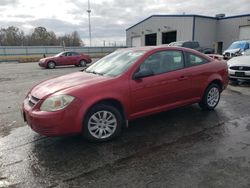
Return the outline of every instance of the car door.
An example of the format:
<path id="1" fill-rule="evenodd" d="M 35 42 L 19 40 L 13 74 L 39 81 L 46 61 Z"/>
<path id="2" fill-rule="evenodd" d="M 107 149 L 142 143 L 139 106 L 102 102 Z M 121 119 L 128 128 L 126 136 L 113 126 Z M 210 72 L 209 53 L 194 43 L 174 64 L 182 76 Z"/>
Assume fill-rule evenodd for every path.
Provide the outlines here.
<path id="1" fill-rule="evenodd" d="M 131 88 L 131 101 L 133 112 L 135 117 L 145 113 L 150 113 L 155 111 L 159 111 L 163 108 L 170 108 L 176 105 L 179 105 L 189 99 L 191 90 L 191 81 L 189 75 L 185 71 L 183 51 L 165 50 L 167 51 L 163 51 L 157 52 L 149 56 L 139 67 L 137 71 L 140 71 L 146 68 L 150 69 L 154 74 L 154 75 L 139 79 L 131 80 L 130 86 Z"/>
<path id="2" fill-rule="evenodd" d="M 65 63 L 63 64 L 67 65 L 71 65 L 74 64 L 74 57 L 72 52 L 67 52 L 67 55 L 65 59 Z"/>
<path id="3" fill-rule="evenodd" d="M 68 52 L 64 52 L 63 54 L 58 57 L 58 64 L 61 65 L 67 65 L 68 61 Z"/>
<path id="4" fill-rule="evenodd" d="M 80 57 L 79 56 L 81 55 L 76 52 L 71 52 L 71 63 L 70 61 L 71 65 L 74 65 L 79 64 L 79 59 Z"/>

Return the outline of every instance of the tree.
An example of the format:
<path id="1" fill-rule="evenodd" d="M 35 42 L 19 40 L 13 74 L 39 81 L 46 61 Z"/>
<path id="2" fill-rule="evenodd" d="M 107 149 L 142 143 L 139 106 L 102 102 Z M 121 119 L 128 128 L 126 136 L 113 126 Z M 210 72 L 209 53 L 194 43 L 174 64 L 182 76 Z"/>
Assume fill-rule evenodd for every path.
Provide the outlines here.
<path id="1" fill-rule="evenodd" d="M 72 44 L 70 45 L 75 46 L 80 46 L 81 45 L 81 41 L 79 33 L 76 31 L 74 31 L 74 33 L 73 31 L 71 35 L 72 39 Z"/>
<path id="2" fill-rule="evenodd" d="M 0 45 L 3 46 L 18 46 L 22 45 L 31 46 L 43 46 L 47 45 L 52 46 L 60 45 L 69 46 L 80 46 L 84 45 L 84 44 L 80 37 L 79 32 L 75 31 L 70 34 L 66 34 L 62 36 L 57 37 L 55 33 L 53 31 L 49 31 L 44 27 L 36 27 L 31 34 L 25 35 L 23 31 L 16 27 L 12 26 L 11 26 L 6 29 L 1 27 L 0 31 Z"/>
<path id="3" fill-rule="evenodd" d="M 32 45 L 34 45 L 43 46 L 48 45 L 49 41 L 49 32 L 47 32 L 47 29 L 43 27 L 36 27 L 31 35 L 31 41 Z"/>
<path id="4" fill-rule="evenodd" d="M 56 34 L 52 31 L 49 32 L 48 41 L 48 45 L 53 46 L 59 45 L 58 42 Z"/>
<path id="5" fill-rule="evenodd" d="M 24 36 L 24 32 L 20 30 L 19 29 L 19 28 L 12 26 L 8 27 L 7 29 L 1 28 L 0 33 L 0 44 L 3 45 L 10 46 L 14 46 L 23 45 Z"/>

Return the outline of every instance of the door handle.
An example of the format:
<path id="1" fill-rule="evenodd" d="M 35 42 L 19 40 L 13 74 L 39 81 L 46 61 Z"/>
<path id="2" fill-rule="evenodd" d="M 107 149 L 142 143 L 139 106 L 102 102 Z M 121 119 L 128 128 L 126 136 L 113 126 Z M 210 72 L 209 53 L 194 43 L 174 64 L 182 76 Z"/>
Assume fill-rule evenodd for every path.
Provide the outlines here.
<path id="1" fill-rule="evenodd" d="M 179 81 L 186 80 L 190 77 L 188 76 L 180 76 L 178 79 Z"/>

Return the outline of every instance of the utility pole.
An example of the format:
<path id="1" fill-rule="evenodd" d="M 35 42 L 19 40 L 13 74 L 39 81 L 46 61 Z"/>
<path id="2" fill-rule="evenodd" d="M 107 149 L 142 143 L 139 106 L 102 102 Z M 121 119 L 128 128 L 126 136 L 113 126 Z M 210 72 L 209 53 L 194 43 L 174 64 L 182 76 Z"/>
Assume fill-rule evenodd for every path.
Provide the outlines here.
<path id="1" fill-rule="evenodd" d="M 90 0 L 88 0 L 88 11 L 87 9 L 89 23 L 89 45 L 91 48 L 92 43 L 91 45 L 91 23 L 90 16 L 91 12 L 90 5 Z"/>

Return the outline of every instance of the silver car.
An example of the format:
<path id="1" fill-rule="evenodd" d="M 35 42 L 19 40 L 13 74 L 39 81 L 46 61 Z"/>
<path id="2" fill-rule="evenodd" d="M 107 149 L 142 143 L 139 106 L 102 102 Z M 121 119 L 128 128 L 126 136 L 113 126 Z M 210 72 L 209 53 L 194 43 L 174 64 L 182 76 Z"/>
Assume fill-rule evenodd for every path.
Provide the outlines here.
<path id="1" fill-rule="evenodd" d="M 230 80 L 236 82 L 236 84 L 239 80 L 243 80 L 250 81 L 250 50 L 246 50 L 242 56 L 234 57 L 231 59 L 227 61 L 228 67 L 229 76 Z"/>

